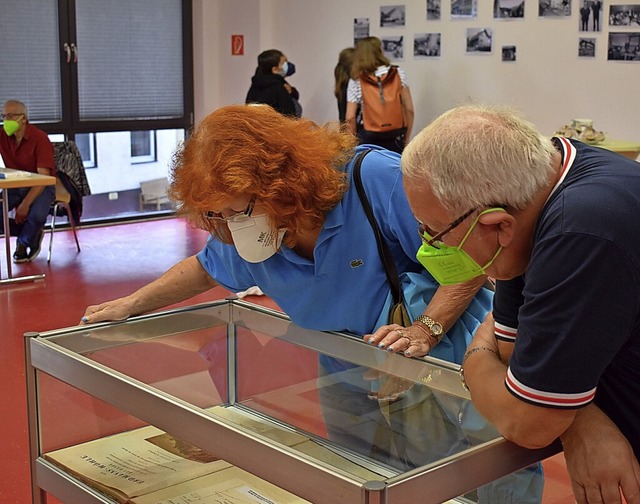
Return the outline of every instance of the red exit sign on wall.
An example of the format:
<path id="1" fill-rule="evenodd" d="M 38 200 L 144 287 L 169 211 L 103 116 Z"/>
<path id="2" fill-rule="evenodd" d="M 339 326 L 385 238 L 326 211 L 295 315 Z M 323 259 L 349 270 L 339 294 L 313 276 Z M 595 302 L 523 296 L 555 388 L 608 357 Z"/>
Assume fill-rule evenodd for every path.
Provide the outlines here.
<path id="1" fill-rule="evenodd" d="M 231 35 L 231 55 L 244 55 L 244 35 Z"/>

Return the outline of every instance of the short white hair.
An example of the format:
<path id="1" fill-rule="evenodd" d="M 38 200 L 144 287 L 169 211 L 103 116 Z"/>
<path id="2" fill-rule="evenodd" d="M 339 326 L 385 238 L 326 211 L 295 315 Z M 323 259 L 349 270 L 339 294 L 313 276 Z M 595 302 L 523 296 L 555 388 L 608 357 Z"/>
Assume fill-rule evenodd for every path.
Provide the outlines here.
<path id="1" fill-rule="evenodd" d="M 444 113 L 424 129 L 411 141 L 402 154 L 402 175 L 412 183 L 419 186 L 421 182 L 428 182 L 436 198 L 451 213 L 460 214 L 472 208 L 485 208 L 490 206 L 505 205 L 519 209 L 525 207 L 541 189 L 548 184 L 553 171 L 552 157 L 555 151 L 551 139 L 538 133 L 534 126 L 510 108 L 475 105 L 467 105 L 454 108 Z"/>
<path id="2" fill-rule="evenodd" d="M 25 116 L 25 118 L 28 118 L 28 110 L 26 105 L 22 102 L 18 100 L 12 99 L 10 99 L 4 102 L 3 108 L 7 106 L 8 105 L 14 105 L 19 107 L 22 111 L 22 112 Z"/>

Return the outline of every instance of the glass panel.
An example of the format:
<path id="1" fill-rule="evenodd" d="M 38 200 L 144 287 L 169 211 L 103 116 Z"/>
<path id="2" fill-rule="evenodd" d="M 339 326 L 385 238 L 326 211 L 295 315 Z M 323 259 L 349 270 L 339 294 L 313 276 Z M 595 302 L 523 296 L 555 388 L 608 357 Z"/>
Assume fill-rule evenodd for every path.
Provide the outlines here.
<path id="1" fill-rule="evenodd" d="M 420 488 L 442 491 L 442 501 L 490 481 L 476 492 L 467 493 L 459 502 L 476 502 L 479 494 L 490 496 L 481 502 L 509 502 L 502 497 L 541 490 L 542 473 L 518 471 L 504 480 L 494 480 L 535 460 L 530 452 L 506 442 L 474 409 L 456 374 L 457 366 L 433 359 L 408 359 L 371 346 L 354 336 L 301 329 L 280 314 L 244 303 L 222 302 L 169 312 L 102 326 L 85 326 L 42 336 L 36 343 L 48 349 L 65 348 L 56 359 L 35 349 L 32 354 L 51 376 L 66 376 L 79 390 L 92 390 L 98 399 L 42 376 L 40 391 L 45 449 L 60 448 L 102 435 L 137 428 L 142 422 L 105 404 L 102 399 L 159 425 L 208 452 L 242 466 L 239 456 L 269 445 L 272 455 L 287 453 L 295 456 L 278 459 L 287 469 L 301 470 L 296 460 L 312 461 L 317 471 L 330 469 L 353 482 L 383 482 L 392 502 L 409 502 Z M 82 420 L 81 427 L 68 427 L 69 411 Z M 74 452 L 85 453 L 84 445 Z M 271 473 L 260 464 L 260 471 Z"/>
<path id="2" fill-rule="evenodd" d="M 31 122 L 56 122 L 61 120 L 62 116 L 59 49 L 60 45 L 58 33 L 58 0 L 0 0 L 0 67 L 2 74 L 0 81 L 0 100 L 15 99 L 25 102 L 29 110 L 29 118 Z"/>
<path id="3" fill-rule="evenodd" d="M 227 365 L 227 347 L 226 327 L 218 317 L 220 307 L 209 310 L 197 310 L 95 329 L 88 325 L 86 333 L 52 338 L 58 343 L 110 368 L 239 425 L 291 446 L 296 450 L 368 479 L 384 479 L 456 454 L 500 437 L 496 430 L 478 415 L 464 393 L 455 371 L 431 367 L 413 360 L 413 366 L 400 369 L 395 361 L 406 364 L 406 359 L 369 346 L 355 338 L 307 331 L 285 320 L 242 309 L 236 327 L 235 373 L 230 374 Z M 314 337 L 328 339 L 335 353 L 349 355 L 351 346 L 361 351 L 357 361 L 339 359 L 302 344 L 311 332 Z M 459 388 L 460 395 L 448 392 Z M 228 402 L 235 395 L 236 402 Z"/>
<path id="4" fill-rule="evenodd" d="M 49 134 L 48 137 L 51 142 L 61 142 L 65 141 L 65 135 L 63 134 Z"/>
<path id="5" fill-rule="evenodd" d="M 174 153 L 184 139 L 186 132 L 182 129 L 138 132 L 122 131 L 76 135 L 76 140 L 86 163 L 93 160 L 93 168 L 85 172 L 93 195 L 83 198 L 83 219 L 100 219 L 154 212 L 172 210 L 173 206 L 166 196 L 170 165 Z M 141 183 L 162 180 L 162 194 L 156 194 L 160 198 L 145 200 L 142 196 Z M 83 141 L 89 148 L 93 147 L 93 157 L 86 157 L 82 149 Z M 150 155 L 143 156 L 145 149 Z M 141 156 L 131 156 L 135 152 Z"/>
<path id="6" fill-rule="evenodd" d="M 85 0 L 76 3 L 78 60 L 79 111 L 81 120 L 110 120 L 178 118 L 183 116 L 182 9 L 180 0 L 108 0 Z"/>
<path id="7" fill-rule="evenodd" d="M 92 168 L 97 167 L 95 153 L 95 135 L 92 133 L 75 134 L 75 142 L 80 152 L 83 162 L 84 168 Z"/>

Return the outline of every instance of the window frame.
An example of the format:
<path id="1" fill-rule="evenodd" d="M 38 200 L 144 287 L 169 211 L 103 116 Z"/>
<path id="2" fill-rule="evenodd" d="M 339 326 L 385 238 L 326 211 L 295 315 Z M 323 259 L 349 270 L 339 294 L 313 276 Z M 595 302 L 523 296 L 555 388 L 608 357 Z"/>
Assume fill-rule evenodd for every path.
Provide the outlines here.
<path id="1" fill-rule="evenodd" d="M 62 120 L 53 122 L 39 122 L 38 127 L 49 134 L 63 134 L 70 140 L 75 140 L 75 133 L 94 133 L 143 130 L 178 129 L 190 130 L 194 122 L 194 86 L 193 63 L 193 43 L 192 39 L 193 27 L 193 13 L 192 0 L 181 0 L 182 10 L 182 35 L 183 116 L 178 118 L 160 119 L 104 120 L 83 121 L 79 120 L 78 81 L 77 65 L 66 63 L 67 54 L 63 48 L 64 44 L 76 39 L 76 29 L 75 0 L 58 0 L 58 22 L 60 55 Z"/>

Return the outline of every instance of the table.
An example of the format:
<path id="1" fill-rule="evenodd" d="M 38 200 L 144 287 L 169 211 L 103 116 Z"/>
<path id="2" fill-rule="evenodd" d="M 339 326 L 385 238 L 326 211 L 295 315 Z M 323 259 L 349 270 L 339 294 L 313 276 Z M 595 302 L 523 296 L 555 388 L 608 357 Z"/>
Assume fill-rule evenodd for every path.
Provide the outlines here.
<path id="1" fill-rule="evenodd" d="M 614 140 L 607 139 L 603 141 L 596 144 L 597 147 L 599 147 L 616 152 L 622 155 L 631 159 L 636 160 L 640 154 L 640 142 L 637 142 Z"/>
<path id="2" fill-rule="evenodd" d="M 302 329 L 280 312 L 232 298 L 228 299 L 129 318 L 125 321 L 76 326 L 40 333 L 25 333 L 25 349 L 33 504 L 45 504 L 49 494 L 62 502 L 78 504 L 117 504 L 115 499 L 97 491 L 88 482 L 105 482 L 104 476 L 87 473 L 86 456 L 96 468 L 104 456 L 111 469 L 128 461 L 126 475 L 143 474 L 141 445 L 147 434 L 136 429 L 151 425 L 314 504 L 414 504 L 429 504 L 477 502 L 474 489 L 559 452 L 561 443 L 531 451 L 507 441 L 493 427 L 479 419 L 458 376 L 459 365 L 432 358 L 408 358 L 367 344 L 358 335 Z M 335 387 L 369 372 L 379 375 L 378 384 L 390 379 L 407 385 L 406 398 L 377 407 L 393 425 L 392 449 L 371 451 L 371 442 L 387 438 L 378 430 L 372 408 L 366 405 L 349 410 L 345 436 L 330 435 L 343 417 L 341 409 L 365 389 L 355 389 L 345 398 Z M 190 482 L 188 492 L 206 487 L 184 465 L 156 487 L 165 486 L 162 499 L 137 485 L 133 491 L 148 494 L 134 502 L 187 502 L 174 477 Z M 319 358 L 339 358 L 346 366 L 318 374 Z M 141 486 L 162 478 L 160 471 L 142 477 Z M 436 398 L 446 417 L 430 407 Z M 62 456 L 82 452 L 83 458 Z M 432 437 L 419 436 L 420 431 L 432 433 Z M 357 433 L 362 435 L 356 443 L 351 440 Z"/>
<path id="3" fill-rule="evenodd" d="M 56 177 L 43 175 L 37 173 L 23 172 L 9 168 L 0 168 L 0 173 L 11 174 L 18 174 L 29 173 L 29 175 L 9 178 L 0 178 L 0 196 L 2 202 L 5 236 L 6 259 L 7 269 L 7 279 L 2 279 L 0 269 L 0 285 L 20 282 L 33 281 L 44 278 L 44 273 L 34 275 L 18 276 L 13 276 L 12 272 L 9 221 L 8 197 L 7 192 L 8 189 L 27 187 L 55 185 L 56 181 Z"/>

